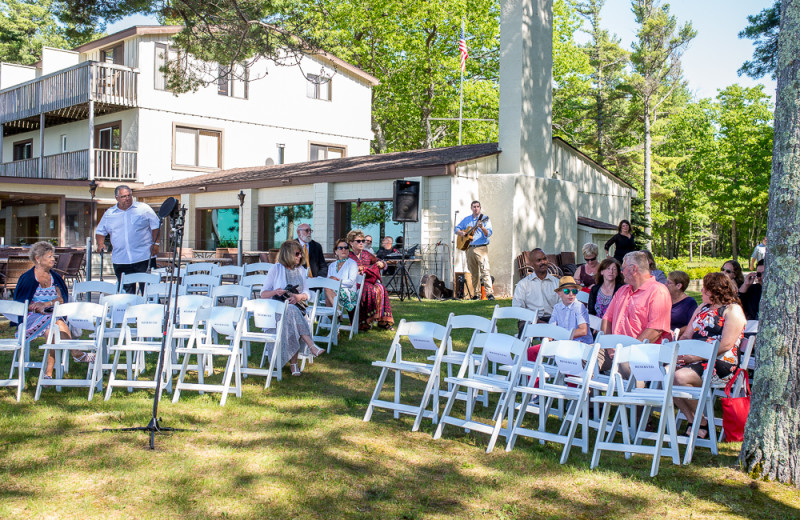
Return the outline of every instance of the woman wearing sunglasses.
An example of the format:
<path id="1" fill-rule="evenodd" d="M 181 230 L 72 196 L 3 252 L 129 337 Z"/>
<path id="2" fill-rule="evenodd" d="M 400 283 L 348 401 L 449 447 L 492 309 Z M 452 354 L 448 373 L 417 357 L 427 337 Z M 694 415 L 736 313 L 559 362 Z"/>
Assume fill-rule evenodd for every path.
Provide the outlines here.
<path id="1" fill-rule="evenodd" d="M 292 240 L 287 240 L 280 246 L 275 266 L 269 271 L 260 296 L 266 299 L 275 298 L 288 300 L 287 313 L 281 319 L 283 323 L 281 340 L 282 352 L 282 357 L 279 361 L 281 367 L 288 363 L 293 376 L 301 376 L 297 361 L 300 349 L 305 346 L 314 357 L 326 352 L 314 344 L 308 322 L 302 311 L 296 304 L 306 301 L 311 297 L 306 284 L 307 276 L 307 270 L 301 265 L 304 261 L 304 255 L 299 242 Z M 286 289 L 288 285 L 296 286 L 297 294 L 288 294 Z"/>
<path id="2" fill-rule="evenodd" d="M 349 313 L 355 309 L 357 295 L 356 278 L 359 272 L 358 266 L 354 260 L 349 258 L 350 250 L 345 238 L 340 238 L 336 243 L 334 250 L 336 257 L 336 261 L 332 262 L 328 267 L 328 278 L 337 281 L 341 281 L 339 293 L 339 302 L 344 310 Z M 335 296 L 334 290 L 326 289 L 326 297 L 328 302 L 332 302 Z"/>
<path id="3" fill-rule="evenodd" d="M 350 230 L 347 236 L 347 241 L 350 247 L 350 258 L 357 264 L 359 273 L 363 273 L 365 278 L 360 305 L 359 322 L 359 330 L 365 331 L 371 328 L 372 323 L 376 323 L 379 327 L 389 330 L 393 328 L 393 318 L 389 299 L 381 280 L 380 271 L 387 265 L 364 248 L 364 234 L 360 229 Z"/>
<path id="4" fill-rule="evenodd" d="M 722 272 L 726 274 L 736 285 L 737 289 L 741 287 L 745 280 L 741 266 L 738 261 L 734 260 L 729 260 L 724 263 L 720 270 Z"/>

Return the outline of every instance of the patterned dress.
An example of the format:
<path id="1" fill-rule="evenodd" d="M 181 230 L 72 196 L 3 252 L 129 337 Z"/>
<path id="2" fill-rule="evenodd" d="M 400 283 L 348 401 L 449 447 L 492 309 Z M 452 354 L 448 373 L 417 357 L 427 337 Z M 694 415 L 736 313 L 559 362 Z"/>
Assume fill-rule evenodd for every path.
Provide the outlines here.
<path id="1" fill-rule="evenodd" d="M 28 312 L 27 317 L 27 323 L 26 336 L 28 340 L 32 340 L 42 336 L 48 332 L 52 318 L 52 314 L 44 313 Z M 50 273 L 50 286 L 45 288 L 40 285 L 35 292 L 31 303 L 44 302 L 49 302 L 57 299 L 59 295 L 55 282 Z"/>
<path id="2" fill-rule="evenodd" d="M 359 256 L 351 251 L 350 258 L 354 260 L 361 269 L 362 266 L 365 277 L 364 287 L 360 304 L 359 325 L 359 330 L 368 330 L 373 322 L 377 322 L 380 327 L 389 328 L 394 323 L 390 304 L 385 288 L 382 284 L 379 269 L 376 264 L 379 260 L 370 252 L 363 250 Z"/>
<path id="3" fill-rule="evenodd" d="M 287 310 L 287 315 L 282 317 L 283 325 L 281 339 L 281 352 L 280 367 L 285 366 L 293 356 L 299 352 L 302 348 L 306 348 L 305 342 L 301 341 L 300 336 L 305 335 L 310 336 L 311 332 L 307 318 L 297 306 L 293 305 L 288 305 Z M 286 269 L 286 277 L 288 285 L 296 285 L 302 288 L 303 284 L 303 278 L 299 269 Z M 270 345 L 266 348 L 272 348 Z"/>
<path id="4" fill-rule="evenodd" d="M 688 326 L 693 332 L 692 339 L 700 340 L 708 342 L 712 342 L 721 339 L 725 321 L 724 314 L 727 306 L 722 306 L 716 309 L 712 309 L 710 305 L 704 305 Z M 724 381 L 730 379 L 733 375 L 733 370 L 736 365 L 738 348 L 743 337 L 744 327 L 738 337 L 734 345 L 726 351 L 718 355 L 715 364 L 715 372 L 714 376 L 715 382 Z M 699 363 L 692 363 L 693 366 Z"/>

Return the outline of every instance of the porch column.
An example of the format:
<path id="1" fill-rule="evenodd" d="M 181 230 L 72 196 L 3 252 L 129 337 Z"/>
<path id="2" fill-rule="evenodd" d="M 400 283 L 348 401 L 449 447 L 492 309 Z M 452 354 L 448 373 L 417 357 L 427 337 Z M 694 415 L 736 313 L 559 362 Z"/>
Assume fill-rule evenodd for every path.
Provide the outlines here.
<path id="1" fill-rule="evenodd" d="M 59 246 L 66 246 L 66 198 L 63 194 L 59 198 Z"/>
<path id="2" fill-rule="evenodd" d="M 45 120 L 45 116 L 43 112 L 40 115 L 40 128 L 39 135 L 40 147 L 38 167 L 38 177 L 43 179 L 44 163 L 44 142 Z"/>
<path id="3" fill-rule="evenodd" d="M 90 99 L 88 103 L 88 125 L 89 129 L 88 136 L 88 180 L 92 181 L 95 177 L 95 165 L 94 142 L 94 128 L 95 124 L 94 119 L 94 101 Z M 90 75 L 92 69 L 90 67 Z M 90 83 L 91 85 L 91 78 Z"/>
<path id="4" fill-rule="evenodd" d="M 3 162 L 3 141 L 4 125 L 0 124 L 0 164 L 4 163 Z"/>

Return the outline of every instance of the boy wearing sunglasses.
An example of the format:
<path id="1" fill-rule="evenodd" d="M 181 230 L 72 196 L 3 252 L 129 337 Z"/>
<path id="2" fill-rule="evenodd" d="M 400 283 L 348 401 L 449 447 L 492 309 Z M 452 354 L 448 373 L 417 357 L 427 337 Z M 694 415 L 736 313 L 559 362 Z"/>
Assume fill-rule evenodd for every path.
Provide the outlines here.
<path id="1" fill-rule="evenodd" d="M 582 289 L 572 276 L 564 276 L 560 278 L 558 287 L 555 291 L 559 296 L 561 301 L 554 306 L 549 323 L 553 324 L 572 331 L 572 339 L 586 343 L 593 343 L 593 338 L 589 330 L 589 317 L 587 308 L 583 303 L 577 300 L 577 294 Z"/>

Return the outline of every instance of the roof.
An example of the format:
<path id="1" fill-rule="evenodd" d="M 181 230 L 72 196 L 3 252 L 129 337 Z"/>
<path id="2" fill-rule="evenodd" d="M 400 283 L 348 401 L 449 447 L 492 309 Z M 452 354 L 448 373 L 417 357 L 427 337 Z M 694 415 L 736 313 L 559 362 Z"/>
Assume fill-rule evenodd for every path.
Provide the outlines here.
<path id="1" fill-rule="evenodd" d="M 615 231 L 619 228 L 615 225 L 607 223 L 593 219 L 579 216 L 577 220 L 579 225 L 583 225 L 589 227 L 596 228 L 594 229 L 611 230 Z"/>
<path id="2" fill-rule="evenodd" d="M 173 35 L 179 33 L 183 28 L 183 26 L 177 25 L 159 25 L 157 26 L 134 26 L 76 47 L 72 50 L 79 52 L 88 52 L 95 49 L 107 47 L 116 42 L 139 35 Z M 317 53 L 309 53 L 310 56 L 328 61 L 335 67 L 346 71 L 362 79 L 374 87 L 380 83 L 378 79 L 359 68 L 325 51 L 321 51 Z"/>
<path id="3" fill-rule="evenodd" d="M 635 191 L 635 187 L 630 184 L 598 163 L 588 155 L 559 136 L 554 136 L 552 140 L 558 141 L 573 151 L 582 158 L 589 162 L 594 167 L 611 178 Z"/>
<path id="4" fill-rule="evenodd" d="M 486 143 L 431 149 L 425 149 L 374 155 L 349 157 L 319 161 L 230 169 L 184 179 L 150 185 L 135 191 L 136 196 L 154 196 L 184 193 L 237 190 L 244 185 L 250 188 L 263 188 L 292 185 L 302 185 L 320 182 L 348 182 L 368 180 L 388 180 L 416 176 L 435 176 L 454 175 L 459 163 L 499 154 L 498 143 Z"/>

